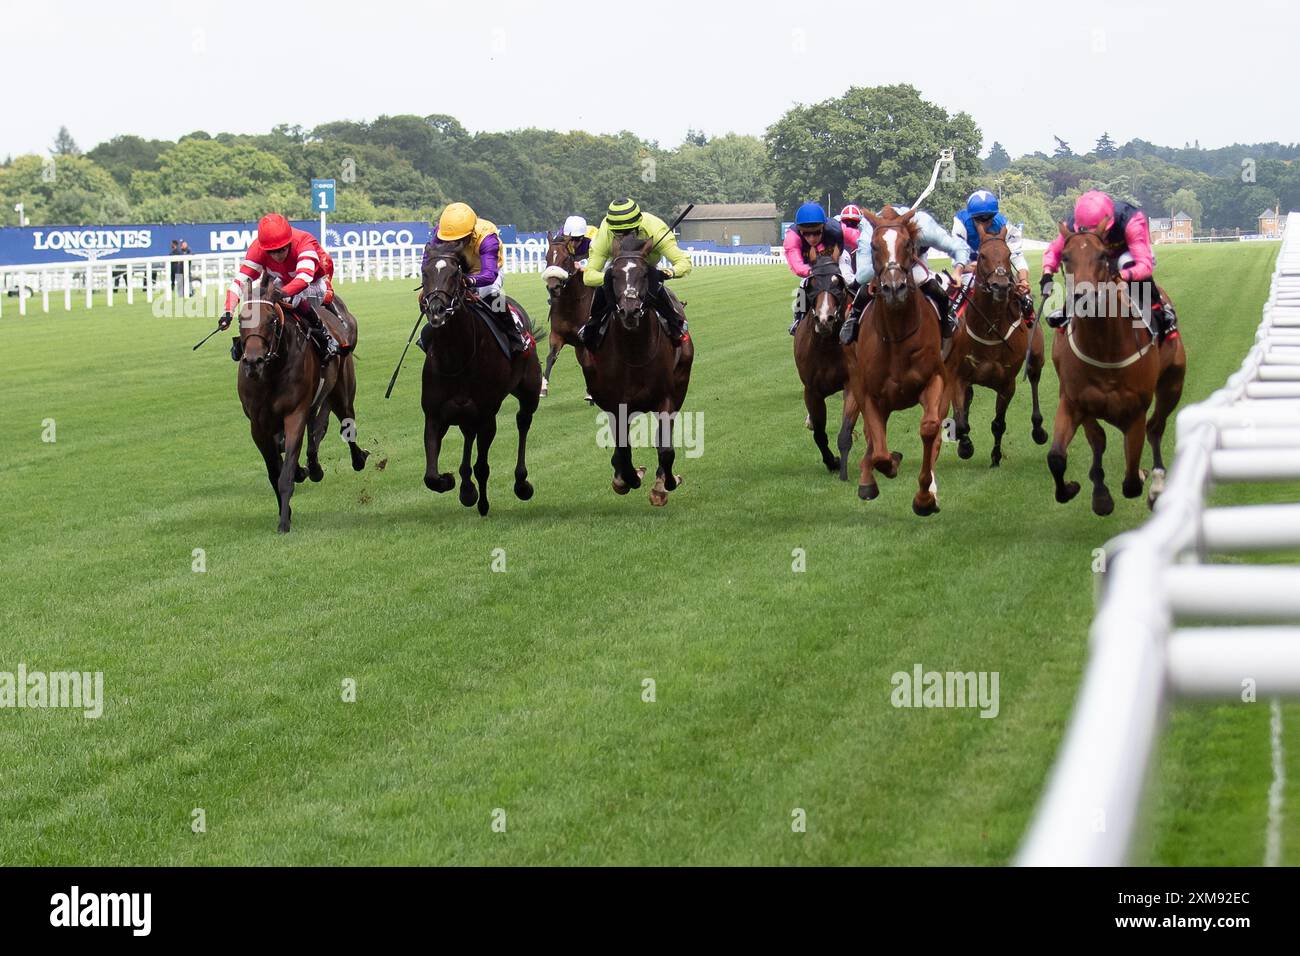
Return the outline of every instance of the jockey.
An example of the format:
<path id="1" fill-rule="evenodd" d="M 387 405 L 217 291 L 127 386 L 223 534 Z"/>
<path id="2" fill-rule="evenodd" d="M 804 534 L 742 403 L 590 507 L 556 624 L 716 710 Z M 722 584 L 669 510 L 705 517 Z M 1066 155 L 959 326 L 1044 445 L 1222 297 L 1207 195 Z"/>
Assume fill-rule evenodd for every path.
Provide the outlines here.
<path id="1" fill-rule="evenodd" d="M 565 222 L 559 234 L 565 238 L 568 251 L 581 268 L 588 257 L 592 239 L 597 235 L 597 229 L 589 225 L 584 217 L 577 215 L 570 215 Z"/>
<path id="2" fill-rule="evenodd" d="M 1127 283 L 1142 284 L 1151 308 L 1153 332 L 1161 341 L 1176 330 L 1176 317 L 1172 305 L 1165 306 L 1152 278 L 1155 262 L 1147 217 L 1141 209 L 1123 201 L 1116 201 L 1105 192 L 1094 190 L 1083 193 L 1076 201 L 1074 210 L 1065 223 L 1067 231 L 1097 231 L 1109 247 L 1123 250 L 1118 259 L 1119 278 Z M 1065 235 L 1059 233 L 1044 253 L 1039 291 L 1045 299 L 1051 296 L 1054 276 L 1060 265 L 1066 239 Z M 1055 328 L 1063 326 L 1067 318 L 1062 308 L 1047 317 L 1048 324 Z"/>
<path id="3" fill-rule="evenodd" d="M 978 226 L 990 233 L 997 232 L 1006 226 L 1005 240 L 1011 253 L 1012 266 L 1017 272 L 1015 290 L 1020 297 L 1027 300 L 1029 292 L 1028 264 L 1023 253 L 1021 232 L 999 210 L 999 200 L 993 192 L 980 189 L 968 196 L 966 208 L 958 211 L 954 218 L 952 233 L 954 237 L 965 242 L 971 250 L 971 261 L 964 269 L 972 278 L 981 240 Z"/>
<path id="4" fill-rule="evenodd" d="M 424 256 L 425 261 L 436 247 L 443 249 L 450 248 L 459 254 L 465 272 L 464 283 L 477 294 L 482 306 L 478 311 L 491 319 L 496 327 L 505 335 L 512 353 L 524 353 L 529 345 L 508 307 L 503 288 L 503 266 L 500 236 L 497 226 L 486 219 L 481 219 L 469 205 L 462 202 L 452 202 L 443 210 L 434 235 L 425 245 Z M 426 324 L 420 335 L 420 345 L 427 352 L 434 330 Z M 479 304 L 471 300 L 467 303 L 472 307 Z"/>
<path id="5" fill-rule="evenodd" d="M 847 288 L 853 284 L 854 276 L 846 233 L 847 229 L 834 220 L 828 220 L 825 210 L 818 202 L 809 201 L 800 206 L 796 213 L 794 225 L 787 231 L 783 245 L 784 253 L 790 270 L 801 280 L 793 304 L 794 319 L 788 333 L 794 335 L 806 311 L 806 291 L 813 264 L 820 255 L 828 255 L 837 262 Z"/>
<path id="6" fill-rule="evenodd" d="M 926 261 L 926 255 L 930 248 L 938 248 L 949 256 L 955 266 L 964 266 L 970 261 L 971 251 L 966 242 L 949 234 L 926 210 L 918 210 L 912 219 L 920 228 L 917 260 L 913 267 L 913 278 L 918 288 L 930 298 L 938 311 L 942 338 L 949 339 L 956 330 L 956 320 L 952 315 L 944 277 L 931 271 Z M 841 343 L 848 345 L 856 339 L 858 319 L 872 297 L 870 286 L 875 275 L 871 249 L 873 229 L 869 221 L 864 222 L 858 242 L 858 266 L 856 276 L 859 288 L 841 331 Z M 903 205 L 893 205 L 894 210 L 901 215 L 911 207 Z"/>
<path id="7" fill-rule="evenodd" d="M 651 265 L 666 257 L 669 263 L 649 269 L 648 301 L 666 324 L 669 338 L 678 347 L 688 329 L 680 303 L 663 285 L 665 279 L 688 275 L 693 265 L 688 255 L 682 251 L 668 226 L 658 217 L 642 212 L 636 201 L 628 198 L 611 202 L 606 215 L 590 244 L 588 261 L 583 276 L 584 284 L 597 290 L 593 299 L 590 319 L 577 333 L 585 346 L 595 349 L 601 341 L 605 320 L 614 307 L 613 274 L 605 268 L 612 256 L 614 239 L 630 237 L 656 240 L 646 257 Z"/>
<path id="8" fill-rule="evenodd" d="M 338 315 L 331 283 L 334 263 L 313 235 L 294 227 L 280 214 L 268 214 L 259 221 L 256 238 L 249 247 L 237 274 L 227 292 L 223 311 L 218 323 L 220 330 L 228 329 L 241 300 L 244 281 L 251 285 L 269 271 L 280 279 L 284 304 L 305 321 L 309 338 L 317 349 L 323 363 L 327 363 L 339 353 L 338 345 L 313 308 L 319 305 Z M 232 358 L 238 360 L 243 350 L 238 339 L 232 348 Z"/>
<path id="9" fill-rule="evenodd" d="M 839 222 L 844 233 L 846 248 L 849 252 L 853 269 L 856 274 L 856 259 L 857 245 L 860 234 L 862 215 L 860 207 L 855 204 L 847 204 L 836 217 Z"/>

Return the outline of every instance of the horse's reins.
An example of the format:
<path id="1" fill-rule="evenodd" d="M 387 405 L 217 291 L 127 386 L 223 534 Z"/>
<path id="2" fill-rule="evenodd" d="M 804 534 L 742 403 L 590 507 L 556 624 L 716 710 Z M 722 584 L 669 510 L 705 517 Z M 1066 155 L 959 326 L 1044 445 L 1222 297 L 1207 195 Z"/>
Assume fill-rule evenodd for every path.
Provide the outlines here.
<path id="1" fill-rule="evenodd" d="M 660 320 L 656 310 L 650 308 L 651 320 L 654 326 L 650 345 L 647 349 L 647 359 L 639 365 L 625 360 L 624 363 L 627 367 L 640 369 L 646 367 L 653 360 L 659 337 L 662 333 L 659 328 Z M 645 263 L 648 271 L 654 267 L 649 264 L 648 260 L 638 254 L 630 253 L 617 255 L 607 268 L 612 270 L 620 260 L 638 260 Z M 642 299 L 640 303 L 642 315 L 646 310 L 646 302 Z M 646 294 L 649 295 L 649 277 L 647 273 L 647 285 Z M 612 316 L 611 323 L 618 321 L 617 316 Z M 625 290 L 624 298 L 631 297 L 626 294 L 629 290 Z"/>
<path id="2" fill-rule="evenodd" d="M 421 315 L 427 320 L 431 311 L 427 305 L 428 300 L 439 295 L 446 303 L 442 310 L 451 314 L 447 322 L 450 322 L 465 304 L 467 299 L 466 290 L 461 286 L 459 293 L 449 294 L 442 290 L 432 290 L 420 298 Z M 472 345 L 471 352 L 459 371 L 450 372 L 439 369 L 438 374 L 444 377 L 459 377 L 465 374 L 471 365 L 477 353 L 478 333 L 471 320 L 471 337 Z M 454 256 L 438 256 L 434 258 L 454 264 L 457 274 L 461 274 L 459 262 Z"/>
<path id="3" fill-rule="evenodd" d="M 1023 322 L 1023 316 L 1016 319 L 1000 338 L 985 339 L 974 333 L 969 323 L 967 323 L 967 334 L 975 341 L 987 346 L 1004 346 L 1010 349 L 1009 338 Z M 977 261 L 976 277 L 981 289 L 992 296 L 993 290 L 989 281 L 992 277 L 1005 276 L 1010 277 L 1010 270 L 1003 266 L 999 266 L 990 273 L 980 273 Z M 997 325 L 977 305 L 972 295 L 969 301 L 971 307 L 981 318 L 987 327 L 986 332 L 997 335 Z M 986 235 L 981 236 L 981 245 L 985 242 L 999 242 L 1008 248 L 1009 254 L 1009 246 L 1003 238 Z"/>
<path id="4" fill-rule="evenodd" d="M 1085 354 L 1076 343 L 1074 335 L 1074 324 L 1072 320 L 1068 325 L 1066 333 L 1067 340 L 1072 352 L 1084 363 L 1097 368 L 1108 370 L 1117 370 L 1126 368 L 1134 364 L 1146 355 L 1156 343 L 1156 336 L 1149 332 L 1151 337 L 1147 344 L 1138 348 L 1134 353 L 1120 361 L 1110 362 L 1095 359 Z M 1073 236 L 1096 234 L 1074 231 Z M 1128 303 L 1128 299 L 1125 290 L 1121 286 L 1121 292 Z M 1135 328 L 1135 347 L 1137 337 Z"/>
<path id="5" fill-rule="evenodd" d="M 895 260 L 890 259 L 885 265 L 884 269 L 880 271 L 879 276 L 893 268 L 897 269 L 905 275 L 906 284 L 915 292 L 920 291 L 913 280 L 912 269 L 903 270 L 900 264 Z M 922 320 L 918 317 L 917 321 L 911 330 L 900 336 L 892 338 L 884 334 L 882 330 L 877 330 L 877 333 L 883 342 L 892 344 L 904 341 L 909 338 L 919 330 Z"/>
<path id="6" fill-rule="evenodd" d="M 278 348 L 282 340 L 285 321 L 283 309 L 280 304 L 272 301 L 258 298 L 246 300 L 243 305 L 247 306 L 259 304 L 268 306 L 275 310 L 276 319 L 274 323 L 276 331 L 273 338 L 269 340 L 258 331 L 251 332 L 245 337 L 245 341 L 255 338 L 260 339 L 267 345 L 268 351 L 266 358 L 267 364 L 278 357 Z"/>

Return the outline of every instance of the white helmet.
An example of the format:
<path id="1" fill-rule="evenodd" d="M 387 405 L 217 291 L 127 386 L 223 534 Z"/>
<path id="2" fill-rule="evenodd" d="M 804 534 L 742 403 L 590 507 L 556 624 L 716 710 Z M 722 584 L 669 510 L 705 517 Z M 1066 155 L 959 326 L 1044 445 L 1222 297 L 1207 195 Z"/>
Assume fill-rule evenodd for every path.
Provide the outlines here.
<path id="1" fill-rule="evenodd" d="M 572 215 L 567 218 L 564 224 L 562 232 L 566 237 L 581 238 L 585 236 L 588 226 L 587 222 L 582 216 Z"/>

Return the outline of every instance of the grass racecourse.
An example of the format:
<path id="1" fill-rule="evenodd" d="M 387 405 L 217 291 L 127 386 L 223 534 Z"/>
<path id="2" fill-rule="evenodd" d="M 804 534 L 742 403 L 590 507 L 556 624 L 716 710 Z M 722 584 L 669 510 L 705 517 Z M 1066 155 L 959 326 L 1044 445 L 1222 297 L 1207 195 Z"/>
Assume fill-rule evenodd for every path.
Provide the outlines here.
<path id="1" fill-rule="evenodd" d="M 292 534 L 277 536 L 274 500 L 235 393 L 235 372 L 222 337 L 191 353 L 212 319 L 155 318 L 146 304 L 20 317 L 11 298 L 0 321 L 0 503 L 0 671 L 103 671 L 105 704 L 98 720 L 69 709 L 0 709 L 0 863 L 20 864 L 1006 864 L 1013 856 L 1045 781 L 1079 685 L 1093 605 L 1093 548 L 1147 517 L 1144 502 L 1120 498 L 1121 445 L 1111 431 L 1106 467 L 1118 507 L 1108 520 L 1090 513 L 1084 437 L 1072 445 L 1071 473 L 1086 489 L 1072 504 L 1055 504 L 1043 448 L 1030 442 L 1026 384 L 1011 407 L 1003 467 L 989 470 L 991 393 L 978 391 L 972 418 L 976 457 L 963 463 L 947 445 L 938 466 L 942 514 L 923 520 L 910 512 L 919 455 L 916 411 L 893 419 L 890 444 L 904 453 L 903 474 L 869 504 L 824 471 L 807 430 L 787 327 L 792 280 L 783 267 L 703 268 L 680 283 L 698 350 L 687 408 L 702 420 L 700 457 L 677 456 L 686 483 L 660 511 L 640 491 L 618 498 L 571 350 L 562 354 L 528 444 L 534 500 L 520 503 L 509 491 L 516 440 L 510 399 L 493 449 L 492 510 L 487 519 L 425 489 L 417 352 L 387 402 L 382 391 L 415 317 L 410 280 L 339 286 L 360 320 L 358 431 L 371 463 L 355 475 L 333 429 L 322 452 L 326 481 L 298 486 Z M 1176 707 L 1161 748 L 1138 863 L 1258 865 L 1263 859 L 1270 770 L 1268 702 Z M 1277 244 L 1160 247 L 1158 273 L 1177 303 L 1190 361 L 1184 405 L 1205 397 L 1241 362 L 1259 321 Z M 914 670 L 998 672 L 999 710 L 894 708 L 891 675 Z M 1300 864 L 1300 707 L 1287 706 L 1284 863 Z M 508 288 L 544 324 L 544 293 L 537 276 L 509 276 Z M 1218 494 L 1234 502 L 1278 499 L 1296 487 Z M 1057 403 L 1051 364 L 1042 379 L 1048 428 Z M 443 464 L 458 462 L 461 438 L 451 433 Z"/>

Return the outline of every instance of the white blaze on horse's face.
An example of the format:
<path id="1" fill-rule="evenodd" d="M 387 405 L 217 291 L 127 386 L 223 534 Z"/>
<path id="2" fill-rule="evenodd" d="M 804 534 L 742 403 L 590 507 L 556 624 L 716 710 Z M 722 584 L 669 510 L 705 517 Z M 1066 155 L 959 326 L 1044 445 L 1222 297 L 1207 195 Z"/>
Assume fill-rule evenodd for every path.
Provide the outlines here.
<path id="1" fill-rule="evenodd" d="M 439 271 L 447 267 L 448 263 L 444 260 L 439 259 L 435 263 L 435 269 Z"/>
<path id="2" fill-rule="evenodd" d="M 897 251 L 898 233 L 896 229 L 891 228 L 884 231 L 882 235 L 882 240 L 888 254 L 888 259 L 886 263 L 886 268 L 897 265 L 899 260 Z"/>

